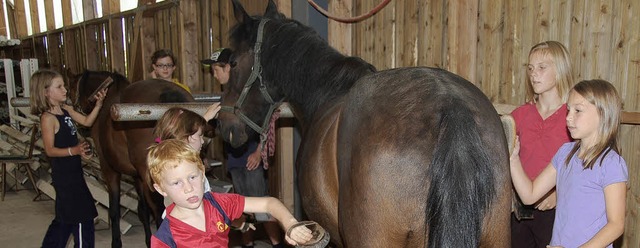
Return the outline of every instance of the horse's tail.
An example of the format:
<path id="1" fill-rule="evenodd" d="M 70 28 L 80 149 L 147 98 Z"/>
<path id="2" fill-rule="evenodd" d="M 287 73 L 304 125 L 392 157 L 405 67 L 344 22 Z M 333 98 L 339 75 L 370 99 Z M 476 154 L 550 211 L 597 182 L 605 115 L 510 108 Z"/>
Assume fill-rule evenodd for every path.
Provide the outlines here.
<path id="1" fill-rule="evenodd" d="M 481 140 L 478 126 L 473 117 L 474 113 L 462 102 L 448 104 L 444 104 L 440 112 L 439 127 L 440 132 L 429 169 L 430 181 L 426 211 L 428 231 L 428 247 L 479 247 L 483 217 L 496 195 L 494 170 L 490 168 L 497 165 L 492 164 L 486 145 Z"/>

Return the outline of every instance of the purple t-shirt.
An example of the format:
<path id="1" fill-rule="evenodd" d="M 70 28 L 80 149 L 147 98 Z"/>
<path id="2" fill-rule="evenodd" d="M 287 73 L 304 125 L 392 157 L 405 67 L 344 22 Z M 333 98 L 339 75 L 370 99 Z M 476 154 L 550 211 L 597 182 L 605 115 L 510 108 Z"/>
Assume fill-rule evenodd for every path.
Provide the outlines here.
<path id="1" fill-rule="evenodd" d="M 611 184 L 628 181 L 628 172 L 626 163 L 622 157 L 614 151 L 610 151 L 604 158 L 601 166 L 599 157 L 592 169 L 583 169 L 583 161 L 577 157 L 577 153 L 572 157 L 568 166 L 565 165 L 565 159 L 575 144 L 574 141 L 561 146 L 552 160 L 553 165 L 557 172 L 556 182 L 557 198 L 557 205 L 552 237 L 550 245 L 555 246 L 562 246 L 568 248 L 577 247 L 587 242 L 607 224 L 607 220 L 604 193 L 604 188 Z M 608 247 L 613 247 L 610 243 Z"/>

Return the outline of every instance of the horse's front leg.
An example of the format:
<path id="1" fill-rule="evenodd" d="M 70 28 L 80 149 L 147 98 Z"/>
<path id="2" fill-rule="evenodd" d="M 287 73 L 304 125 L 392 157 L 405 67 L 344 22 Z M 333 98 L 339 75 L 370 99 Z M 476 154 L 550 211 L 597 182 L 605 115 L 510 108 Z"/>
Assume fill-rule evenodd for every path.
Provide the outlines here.
<path id="1" fill-rule="evenodd" d="M 337 129 L 336 125 L 337 113 L 332 112 L 310 127 L 311 129 L 330 128 L 325 132 L 309 132 L 300 148 L 298 159 L 298 185 L 304 210 L 308 218 L 318 223 L 330 233 L 331 241 L 336 247 L 342 247 L 338 219 L 338 203 L 339 191 L 336 140 Z"/>

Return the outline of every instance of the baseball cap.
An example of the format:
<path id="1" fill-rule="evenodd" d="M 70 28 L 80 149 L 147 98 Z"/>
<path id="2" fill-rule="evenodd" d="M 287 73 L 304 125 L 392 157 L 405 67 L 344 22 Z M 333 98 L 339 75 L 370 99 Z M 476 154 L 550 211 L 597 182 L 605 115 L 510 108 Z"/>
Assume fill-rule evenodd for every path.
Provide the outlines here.
<path id="1" fill-rule="evenodd" d="M 222 48 L 217 50 L 211 54 L 210 58 L 202 60 L 201 63 L 211 65 L 211 64 L 220 63 L 229 63 L 229 60 L 232 53 L 231 49 L 226 48 Z"/>

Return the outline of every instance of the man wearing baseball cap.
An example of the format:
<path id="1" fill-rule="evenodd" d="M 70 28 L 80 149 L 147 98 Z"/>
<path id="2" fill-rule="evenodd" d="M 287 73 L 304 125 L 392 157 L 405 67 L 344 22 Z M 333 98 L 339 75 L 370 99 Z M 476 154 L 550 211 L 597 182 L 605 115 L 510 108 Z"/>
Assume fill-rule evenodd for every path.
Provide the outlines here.
<path id="1" fill-rule="evenodd" d="M 268 196 L 268 185 L 266 179 L 266 169 L 262 166 L 261 159 L 261 150 L 258 137 L 252 137 L 242 147 L 234 148 L 226 142 L 224 144 L 224 151 L 226 155 L 226 165 L 233 182 L 235 193 L 245 196 Z M 221 48 L 212 53 L 211 57 L 200 61 L 204 64 L 211 65 L 211 71 L 220 84 L 224 85 L 228 82 L 231 68 L 231 63 L 230 59 L 232 52 L 229 48 Z M 283 247 L 279 224 L 270 220 L 270 216 L 257 216 L 252 218 L 262 221 L 262 224 L 274 248 Z M 249 248 L 254 246 L 253 230 L 246 230 L 242 235 L 243 248 Z"/>

